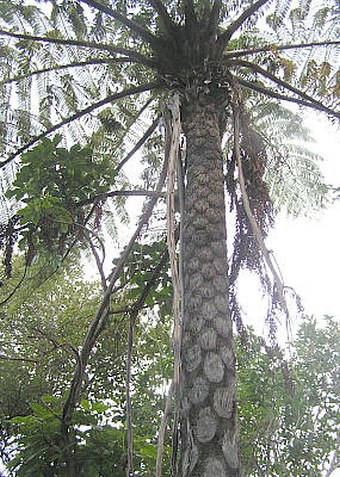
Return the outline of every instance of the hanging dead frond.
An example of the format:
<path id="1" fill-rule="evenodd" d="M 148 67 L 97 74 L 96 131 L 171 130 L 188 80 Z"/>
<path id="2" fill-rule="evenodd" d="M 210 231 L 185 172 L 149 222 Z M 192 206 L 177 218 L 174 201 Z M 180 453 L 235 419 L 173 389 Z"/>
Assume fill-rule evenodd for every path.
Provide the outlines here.
<path id="1" fill-rule="evenodd" d="M 269 302 L 267 320 L 269 324 L 270 337 L 274 339 L 277 323 L 277 318 L 281 313 L 285 314 L 288 333 L 290 316 L 285 294 L 285 286 L 277 265 L 265 243 L 265 239 L 274 220 L 274 211 L 267 184 L 264 180 L 267 164 L 266 145 L 262 138 L 251 126 L 249 113 L 245 112 L 243 101 L 235 90 L 233 103 L 234 123 L 234 143 L 232 156 L 229 162 L 229 168 L 227 178 L 227 187 L 231 197 L 231 203 L 236 213 L 236 229 L 230 275 L 231 291 L 231 305 L 233 316 L 238 328 L 242 330 L 241 315 L 236 295 L 236 283 L 240 270 L 244 267 L 257 273 L 264 289 L 269 297 Z"/>
<path id="2" fill-rule="evenodd" d="M 179 97 L 177 93 L 173 98 L 172 102 L 167 104 L 166 111 L 163 112 L 168 146 L 167 162 L 168 160 L 167 199 L 167 240 L 173 289 L 173 314 L 174 318 L 173 335 L 174 368 L 173 383 L 174 407 L 173 432 L 172 434 L 173 446 L 172 465 L 173 473 L 175 474 L 177 459 L 179 412 L 180 407 L 179 384 L 179 379 L 181 356 L 180 358 L 181 335 L 182 318 L 181 314 L 182 308 L 182 290 L 181 275 L 177 258 L 176 247 L 175 200 L 175 193 L 176 173 L 178 169 L 178 165 L 180 150 L 180 136 L 181 132 L 180 109 Z"/>

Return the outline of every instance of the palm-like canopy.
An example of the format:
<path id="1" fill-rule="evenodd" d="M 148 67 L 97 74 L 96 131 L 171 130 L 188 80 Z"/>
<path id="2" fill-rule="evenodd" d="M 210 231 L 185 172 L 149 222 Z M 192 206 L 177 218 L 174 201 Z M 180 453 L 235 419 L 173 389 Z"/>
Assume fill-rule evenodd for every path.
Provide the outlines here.
<path id="1" fill-rule="evenodd" d="M 287 205 L 292 210 L 298 206 L 300 193 L 307 190 L 306 197 L 319 204 L 326 189 L 314 163 L 316 156 L 296 144 L 297 139 L 308 139 L 308 134 L 294 114 L 280 106 L 283 101 L 325 112 L 332 118 L 340 118 L 336 108 L 339 95 L 339 79 L 336 66 L 339 26 L 336 5 L 330 1 L 321 6 L 316 2 L 303 2 L 293 10 L 289 2 L 258 1 L 254 2 L 181 2 L 176 8 L 171 2 L 149 1 L 127 3 L 119 1 L 114 7 L 108 2 L 84 0 L 52 2 L 2 2 L 0 35 L 2 48 L 1 113 L 2 130 L 1 153 L 1 222 L 5 224 L 15 211 L 15 204 L 3 195 L 13 182 L 20 155 L 46 137 L 57 132 L 63 132 L 69 143 L 79 142 L 95 147 L 95 155 L 110 157 L 117 173 L 129 159 L 155 135 L 160 116 L 160 102 L 175 90 L 185 98 L 202 93 L 218 92 L 225 105 L 222 132 L 234 135 L 235 105 L 239 115 L 242 154 L 262 158 L 255 171 L 246 169 L 257 195 L 264 175 L 276 204 Z M 231 159 L 230 178 L 237 164 Z M 292 176 L 297 193 L 291 194 Z M 268 198 L 264 196 L 257 201 L 267 202 Z M 126 143 L 134 145 L 126 151 Z"/>
<path id="2" fill-rule="evenodd" d="M 2 111 L 8 113 L 2 119 L 6 127 L 3 132 L 10 155 L 3 158 L 2 167 L 46 135 L 74 123 L 81 124 L 89 134 L 97 124 L 116 125 L 113 119 L 124 119 L 124 127 L 130 125 L 147 99 L 157 97 L 161 91 L 178 90 L 184 94 L 196 88 L 224 87 L 227 94 L 237 86 L 247 98 L 250 92 L 311 107 L 337 117 L 336 106 L 339 90 L 335 67 L 337 41 L 339 28 L 336 7 L 330 1 L 318 8 L 313 2 L 303 2 L 302 6 L 291 10 L 289 2 L 260 1 L 227 3 L 221 2 L 184 2 L 177 7 L 168 2 L 150 1 L 128 4 L 118 2 L 114 9 L 108 2 L 84 1 L 37 2 L 33 5 L 5 1 L 1 3 L 2 73 Z M 105 106 L 114 104 L 111 116 L 99 116 Z M 79 131 L 73 130 L 74 139 L 79 139 Z M 121 98 L 134 97 L 127 104 Z M 33 107 L 31 87 L 34 88 Z M 18 137 L 13 142 L 15 130 Z M 260 27 L 255 26 L 258 19 Z"/>

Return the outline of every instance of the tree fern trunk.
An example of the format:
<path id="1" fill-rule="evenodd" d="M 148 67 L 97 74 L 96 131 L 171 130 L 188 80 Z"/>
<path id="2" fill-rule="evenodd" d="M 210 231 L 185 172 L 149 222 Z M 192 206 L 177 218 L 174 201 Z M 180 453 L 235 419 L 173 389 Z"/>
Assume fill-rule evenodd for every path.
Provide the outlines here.
<path id="1" fill-rule="evenodd" d="M 223 164 L 219 123 L 221 107 L 206 95 L 183 109 L 183 120 L 187 143 L 187 182 L 186 186 L 183 236 L 184 272 L 184 310 L 181 352 L 182 364 L 180 389 L 181 395 L 181 460 L 179 466 L 179 477 L 235 477 L 239 475 L 239 457 L 235 394 L 235 360 L 231 322 L 228 306 L 228 289 L 226 235 Z"/>

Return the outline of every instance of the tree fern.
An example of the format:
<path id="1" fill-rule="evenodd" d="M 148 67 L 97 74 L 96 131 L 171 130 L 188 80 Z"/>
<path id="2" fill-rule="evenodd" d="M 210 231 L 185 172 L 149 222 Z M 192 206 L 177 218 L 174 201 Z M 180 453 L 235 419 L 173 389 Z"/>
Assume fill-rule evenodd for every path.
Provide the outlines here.
<path id="1" fill-rule="evenodd" d="M 265 245 L 265 239 L 278 209 L 285 207 L 295 214 L 300 200 L 319 204 L 326 190 L 315 162 L 318 158 L 298 143 L 306 131 L 297 122 L 296 115 L 282 108 L 283 102 L 317 110 L 336 119 L 340 118 L 335 102 L 338 89 L 334 49 L 339 46 L 336 12 L 337 3 L 329 1 L 322 8 L 304 0 L 295 4 L 289 1 L 202 1 L 185 0 L 178 2 L 154 0 L 103 2 L 93 0 L 36 2 L 31 7 L 16 0 L 0 2 L 0 47 L 7 49 L 9 57 L 0 59 L 6 76 L 1 84 L 3 99 L 3 122 L 7 121 L 12 107 L 13 130 L 5 131 L 2 171 L 33 157 L 42 146 L 50 148 L 47 136 L 63 133 L 65 147 L 54 154 L 74 157 L 68 171 L 77 177 L 79 189 L 72 189 L 74 204 L 61 194 L 56 197 L 54 181 L 34 189 L 34 198 L 21 213 L 21 220 L 30 218 L 29 225 L 20 234 L 28 237 L 27 257 L 40 244 L 50 251 L 67 253 L 90 225 L 94 228 L 105 209 L 104 201 L 115 196 L 112 187 L 125 184 L 123 166 L 137 150 L 145 153 L 145 180 L 149 181 L 152 194 L 135 231 L 107 281 L 101 270 L 103 299 L 94 316 L 79 354 L 61 417 L 63 450 L 62 458 L 70 476 L 77 475 L 75 452 L 70 434 L 71 419 L 80 396 L 84 370 L 88 363 L 91 351 L 109 319 L 111 296 L 137 240 L 145 229 L 158 196 L 162 196 L 165 166 L 160 164 L 161 148 L 165 149 L 165 163 L 176 154 L 182 161 L 184 195 L 179 199 L 182 226 L 179 233 L 184 259 L 182 284 L 184 300 L 183 338 L 173 345 L 183 353 L 182 379 L 174 384 L 176 409 L 181 421 L 181 477 L 239 475 L 235 405 L 235 366 L 230 310 L 237 321 L 240 315 L 236 298 L 236 280 L 242 265 L 257 272 L 270 298 L 270 323 L 275 327 L 272 317 L 287 310 L 282 280 Z M 224 178 L 227 182 L 228 196 L 237 218 L 230 278 L 230 296 L 227 289 L 227 254 L 225 246 Z M 109 168 L 102 171 L 104 183 L 92 169 L 100 171 L 100 162 L 87 162 L 88 181 L 81 168 L 76 171 L 77 153 L 85 154 L 84 147 L 87 142 Z M 64 169 L 60 163 L 54 170 L 48 159 L 43 173 L 55 176 Z M 17 238 L 18 226 L 9 222 L 3 235 Z M 174 447 L 173 470 L 176 474 L 177 426 L 175 418 L 173 437 Z M 41 177 L 45 157 L 39 156 L 34 172 Z M 186 141 L 178 152 L 179 128 L 180 121 Z M 29 85 L 35 93 L 33 109 L 25 89 Z M 129 441 L 128 472 L 133 472 L 131 441 Z M 7 239 L 5 265 L 9 263 L 12 241 Z M 145 286 L 142 291 L 133 313 L 138 313 L 140 303 L 144 304 Z M 220 141 L 226 136 L 227 151 L 223 159 Z M 166 131 L 165 138 L 157 126 L 161 115 Z M 88 190 L 92 172 L 95 176 L 93 195 Z M 25 141 L 13 147 L 13 133 Z M 23 166 L 17 177 L 18 183 L 26 170 Z M 23 201 L 25 193 L 22 189 L 17 198 Z M 16 65 L 11 74 L 8 65 Z M 136 315 L 130 314 L 132 326 Z"/>

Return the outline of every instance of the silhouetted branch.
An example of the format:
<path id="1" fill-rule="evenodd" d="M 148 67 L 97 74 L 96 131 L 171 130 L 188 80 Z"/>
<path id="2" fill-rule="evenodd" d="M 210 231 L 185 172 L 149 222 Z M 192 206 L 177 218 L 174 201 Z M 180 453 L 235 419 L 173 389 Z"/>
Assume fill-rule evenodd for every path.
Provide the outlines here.
<path id="1" fill-rule="evenodd" d="M 132 414 L 131 391 L 131 374 L 132 362 L 133 346 L 134 326 L 139 313 L 143 308 L 146 300 L 150 292 L 154 287 L 157 279 L 161 271 L 167 262 L 169 257 L 168 250 L 164 249 L 161 254 L 160 261 L 153 271 L 151 276 L 144 288 L 139 298 L 132 308 L 130 314 L 128 338 L 127 356 L 126 365 L 126 403 L 127 425 L 127 465 L 126 472 L 127 476 L 133 475 L 133 431 Z"/>
<path id="2" fill-rule="evenodd" d="M 159 192 L 152 190 L 118 190 L 105 193 L 99 194 L 91 198 L 84 200 L 76 205 L 82 206 L 91 204 L 97 201 L 102 201 L 108 198 L 119 197 L 143 197 L 141 196 L 148 197 L 152 197 L 165 198 L 166 196 L 165 192 Z"/>
<path id="3" fill-rule="evenodd" d="M 95 0 L 80 0 L 81 2 L 102 12 L 113 18 L 134 32 L 141 38 L 147 42 L 151 44 L 158 40 L 151 32 L 139 25 L 120 13 L 112 9 L 106 5 L 102 3 Z"/>
<path id="4" fill-rule="evenodd" d="M 116 101 L 125 97 L 159 88 L 161 86 L 157 83 L 149 83 L 149 84 L 132 87 L 129 89 L 121 91 L 117 93 L 113 94 L 94 104 L 84 109 L 65 119 L 59 123 L 53 126 L 44 132 L 35 137 L 30 141 L 8 157 L 8 158 L 0 163 L 0 168 L 4 167 L 7 164 L 24 152 L 43 138 L 76 120 L 111 102 Z"/>
<path id="5" fill-rule="evenodd" d="M 192 0 L 184 0 L 184 4 L 185 18 L 186 23 L 189 28 L 195 28 L 198 24 L 193 2 Z"/>
<path id="6" fill-rule="evenodd" d="M 6 355 L 2 353 L 0 353 L 0 360 L 12 361 L 27 362 L 34 363 L 38 363 L 38 360 L 36 359 L 27 358 L 23 357 L 15 357 Z"/>
<path id="7" fill-rule="evenodd" d="M 159 123 L 159 118 L 157 117 L 147 130 L 142 137 L 135 145 L 131 150 L 120 163 L 116 166 L 115 171 L 120 171 L 121 169 L 130 158 L 139 150 L 151 135 L 154 131 Z"/>
<path id="8" fill-rule="evenodd" d="M 38 75 L 55 71 L 59 71 L 64 69 L 95 65 L 115 63 L 125 63 L 131 61 L 127 58 L 119 58 L 115 59 L 111 58 L 105 59 L 91 59 L 84 61 L 60 65 L 52 67 L 44 68 L 20 75 L 0 81 L 0 86 L 32 77 Z"/>
<path id="9" fill-rule="evenodd" d="M 133 349 L 134 331 L 134 325 L 139 311 L 134 311 L 130 316 L 129 328 L 128 335 L 127 352 L 126 365 L 126 380 L 125 384 L 126 396 L 126 410 L 127 432 L 127 456 L 126 475 L 129 476 L 133 475 L 133 447 L 132 414 L 131 391 L 131 382 L 132 360 Z"/>
<path id="10" fill-rule="evenodd" d="M 25 265 L 24 273 L 23 274 L 19 281 L 15 286 L 14 288 L 5 299 L 0 302 L 0 307 L 6 304 L 12 297 L 21 286 L 23 283 L 26 277 L 28 267 Z"/>
<path id="11" fill-rule="evenodd" d="M 295 103 L 299 105 L 315 109 L 326 113 L 339 119 L 340 119 L 340 114 L 316 101 L 309 101 L 284 95 L 271 90 L 262 86 L 257 83 L 253 83 L 240 78 L 235 77 L 236 81 L 242 86 L 246 88 L 251 90 L 256 91 L 270 97 L 277 99 Z"/>
<path id="12" fill-rule="evenodd" d="M 308 95 L 299 89 L 293 86 L 257 65 L 250 62 L 245 61 L 241 60 L 232 60 L 227 63 L 231 65 L 242 66 L 249 68 L 267 78 L 274 82 L 278 85 L 301 97 L 302 99 L 311 103 L 315 108 L 325 112 L 330 113 L 330 110 L 322 103 L 318 101 L 312 97 Z"/>
<path id="13" fill-rule="evenodd" d="M 149 2 L 153 7 L 158 14 L 165 28 L 170 35 L 171 36 L 175 36 L 175 34 L 176 30 L 175 25 L 170 16 L 166 8 L 162 2 L 161 0 L 149 0 Z"/>
<path id="14" fill-rule="evenodd" d="M 164 451 L 164 446 L 165 436 L 168 418 L 170 416 L 172 409 L 172 402 L 173 392 L 174 386 L 172 381 L 167 395 L 165 409 L 162 418 L 161 423 L 158 434 L 157 455 L 156 464 L 155 477 L 162 477 L 162 459 Z"/>
<path id="15" fill-rule="evenodd" d="M 95 260 L 100 277 L 103 291 L 104 293 L 106 290 L 106 280 L 104 271 L 104 267 L 103 267 L 105 259 L 105 247 L 103 242 L 99 236 L 95 232 L 91 230 L 86 227 L 84 227 L 80 224 L 75 224 L 80 227 L 84 229 L 85 236 L 90 246 L 90 248 Z M 102 251 L 102 259 L 100 259 L 98 251 L 91 238 L 91 233 L 97 239 L 100 244 Z"/>
<path id="16" fill-rule="evenodd" d="M 240 26 L 258 10 L 265 4 L 271 0 L 259 0 L 256 2 L 244 11 L 226 30 L 220 37 L 220 40 L 225 44 L 227 44 L 232 35 L 238 30 Z"/>
<path id="17" fill-rule="evenodd" d="M 0 29 L 0 35 L 7 36 L 12 38 L 25 39 L 31 41 L 71 46 L 83 47 L 88 48 L 94 49 L 102 51 L 106 51 L 115 54 L 119 54 L 124 55 L 132 61 L 149 66 L 154 66 L 154 62 L 149 58 L 145 57 L 137 52 L 136 51 L 105 44 L 93 42 L 89 42 L 77 40 L 63 39 L 59 38 L 45 37 L 38 36 L 11 32 Z"/>
<path id="18" fill-rule="evenodd" d="M 220 13 L 221 12 L 222 0 L 215 0 L 210 12 L 209 22 L 208 25 L 211 30 L 212 30 L 213 34 L 217 33 L 217 29 Z"/>
<path id="19" fill-rule="evenodd" d="M 257 48 L 238 50 L 226 51 L 225 54 L 226 57 L 231 57 L 235 58 L 241 56 L 245 56 L 264 52 L 273 51 L 273 52 L 294 49 L 317 47 L 335 46 L 340 45 L 340 41 L 331 40 L 329 41 L 313 42 L 297 44 L 285 45 L 276 45 L 272 44 Z"/>

